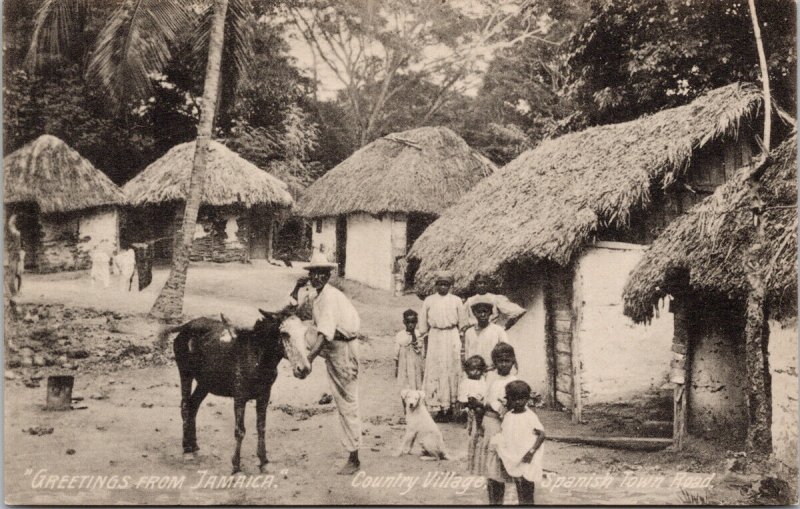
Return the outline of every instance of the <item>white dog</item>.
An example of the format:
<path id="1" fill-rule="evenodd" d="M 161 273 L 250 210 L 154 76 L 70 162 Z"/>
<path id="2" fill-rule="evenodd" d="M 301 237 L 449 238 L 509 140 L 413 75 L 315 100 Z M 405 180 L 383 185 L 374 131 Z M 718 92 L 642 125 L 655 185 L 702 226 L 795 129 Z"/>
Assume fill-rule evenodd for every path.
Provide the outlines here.
<path id="1" fill-rule="evenodd" d="M 425 402 L 425 395 L 423 391 L 404 389 L 400 393 L 406 409 L 406 431 L 399 450 L 396 455 L 410 454 L 415 441 L 420 444 L 422 451 L 422 459 L 430 460 L 449 459 L 445 448 L 442 434 L 436 425 L 427 409 Z"/>

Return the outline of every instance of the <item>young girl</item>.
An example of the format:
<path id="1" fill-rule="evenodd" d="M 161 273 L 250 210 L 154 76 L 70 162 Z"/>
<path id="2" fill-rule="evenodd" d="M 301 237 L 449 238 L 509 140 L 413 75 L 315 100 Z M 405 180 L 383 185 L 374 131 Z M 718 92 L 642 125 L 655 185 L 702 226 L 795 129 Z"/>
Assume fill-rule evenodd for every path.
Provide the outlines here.
<path id="1" fill-rule="evenodd" d="M 418 316 L 415 311 L 408 309 L 403 314 L 403 323 L 405 328 L 397 333 L 395 339 L 395 373 L 398 389 L 422 390 L 424 355 L 422 349 L 422 340 L 417 329 Z"/>
<path id="2" fill-rule="evenodd" d="M 468 413 L 467 427 L 469 439 L 468 448 L 468 467 L 470 471 L 479 460 L 479 445 L 483 432 L 482 422 L 484 413 L 484 405 L 487 389 L 485 378 L 486 364 L 482 356 L 474 355 L 465 361 L 464 368 L 467 378 L 462 380 L 459 386 L 459 394 L 458 401 L 466 406 Z"/>
<path id="3" fill-rule="evenodd" d="M 534 505 L 534 485 L 542 480 L 542 460 L 543 452 L 542 445 L 545 438 L 544 429 L 538 417 L 527 405 L 531 395 L 530 385 L 518 379 L 505 386 L 507 412 L 503 419 L 501 433 L 495 436 L 492 442 L 506 471 L 514 480 L 520 505 Z"/>
<path id="4" fill-rule="evenodd" d="M 501 431 L 502 414 L 505 410 L 504 402 L 506 385 L 518 379 L 511 371 L 517 364 L 513 347 L 507 343 L 498 343 L 492 350 L 491 357 L 497 373 L 490 378 L 485 407 L 485 414 L 483 420 L 483 434 L 476 449 L 476 461 L 474 465 L 470 465 L 470 474 L 486 476 L 489 501 L 489 505 L 502 505 L 505 488 L 505 484 L 514 482 L 512 478 L 507 474 L 493 447 L 489 447 L 493 437 Z"/>

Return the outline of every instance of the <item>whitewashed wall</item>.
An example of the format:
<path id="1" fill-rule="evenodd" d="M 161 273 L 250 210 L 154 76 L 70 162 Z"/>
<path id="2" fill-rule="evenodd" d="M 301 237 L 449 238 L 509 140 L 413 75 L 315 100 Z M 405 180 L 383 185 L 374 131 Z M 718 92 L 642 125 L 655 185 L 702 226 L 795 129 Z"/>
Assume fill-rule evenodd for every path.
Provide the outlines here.
<path id="1" fill-rule="evenodd" d="M 631 400 L 658 390 L 668 381 L 668 372 L 672 355 L 673 317 L 665 308 L 647 325 L 637 325 L 623 315 L 622 292 L 628 276 L 642 255 L 646 246 L 614 242 L 599 242 L 594 246 L 586 249 L 576 264 L 574 285 L 573 306 L 578 312 L 576 328 L 583 405 Z"/>
<path id="2" fill-rule="evenodd" d="M 772 432 L 773 452 L 776 458 L 785 466 L 796 471 L 798 467 L 798 404 L 797 325 L 795 320 L 792 324 L 784 326 L 774 321 L 770 321 L 769 358 L 772 386 Z"/>
<path id="3" fill-rule="evenodd" d="M 544 294 L 541 284 L 533 284 L 530 289 L 525 301 L 526 314 L 508 331 L 509 343 L 514 347 L 519 367 L 519 377 L 531 385 L 532 389 L 544 397 L 548 395 L 547 351 L 545 329 L 546 314 L 544 303 Z"/>
<path id="4" fill-rule="evenodd" d="M 319 251 L 320 245 L 324 245 L 326 254 L 331 261 L 335 261 L 336 241 L 336 217 L 327 217 L 325 218 L 317 218 L 312 221 L 312 247 L 314 252 Z M 317 222 L 321 221 L 321 231 L 317 232 Z"/>
<path id="5" fill-rule="evenodd" d="M 119 232 L 118 213 L 116 208 L 109 209 L 96 209 L 81 216 L 79 222 L 79 232 L 78 236 L 79 242 L 79 249 L 84 252 L 90 252 L 103 241 L 105 241 L 104 249 L 110 253 L 118 247 L 119 238 L 118 237 Z"/>
<path id="6" fill-rule="evenodd" d="M 347 220 L 347 237 L 345 278 L 360 282 L 372 287 L 391 291 L 394 287 L 393 267 L 394 263 L 392 244 L 392 226 L 393 218 L 388 214 L 383 215 L 379 218 L 368 214 L 360 213 L 348 215 Z"/>

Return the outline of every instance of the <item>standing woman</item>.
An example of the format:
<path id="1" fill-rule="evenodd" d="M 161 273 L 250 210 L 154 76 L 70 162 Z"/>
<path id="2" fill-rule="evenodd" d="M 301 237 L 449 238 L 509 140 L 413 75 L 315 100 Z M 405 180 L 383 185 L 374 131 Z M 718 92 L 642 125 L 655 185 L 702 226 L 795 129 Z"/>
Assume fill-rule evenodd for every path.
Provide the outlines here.
<path id="1" fill-rule="evenodd" d="M 423 385 L 426 396 L 426 404 L 432 412 L 439 412 L 439 419 L 452 419 L 452 405 L 457 401 L 459 379 L 461 372 L 461 343 L 460 329 L 466 326 L 467 319 L 461 298 L 449 293 L 453 283 L 453 275 L 448 271 L 438 271 L 436 275 L 435 287 L 437 292 L 424 300 L 419 317 L 419 329 L 421 334 L 427 334 L 427 343 Z"/>

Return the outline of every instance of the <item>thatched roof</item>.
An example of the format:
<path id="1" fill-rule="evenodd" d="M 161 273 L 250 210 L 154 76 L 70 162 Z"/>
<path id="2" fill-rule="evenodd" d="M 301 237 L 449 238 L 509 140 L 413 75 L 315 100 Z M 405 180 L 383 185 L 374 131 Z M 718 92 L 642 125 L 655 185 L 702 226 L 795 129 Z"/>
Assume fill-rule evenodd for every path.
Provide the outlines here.
<path id="1" fill-rule="evenodd" d="M 490 161 L 469 147 L 465 141 L 452 131 L 443 127 L 424 127 L 385 136 L 361 148 L 310 186 L 299 200 L 298 214 L 308 217 L 332 216 L 360 212 L 379 214 L 385 212 L 413 212 L 438 215 L 482 179 L 493 172 L 496 168 Z"/>
<path id="2" fill-rule="evenodd" d="M 107 205 L 124 203 L 124 196 L 119 188 L 104 174 L 63 141 L 51 135 L 43 135 L 4 158 L 4 203 L 36 203 L 42 213 L 66 212 Z"/>
<path id="3" fill-rule="evenodd" d="M 653 305 L 664 296 L 665 277 L 670 269 L 689 269 L 689 286 L 696 291 L 742 301 L 746 298 L 748 286 L 746 277 L 745 260 L 747 251 L 754 243 L 756 231 L 751 210 L 752 198 L 743 172 L 668 226 L 647 251 L 631 274 L 624 291 L 624 313 L 637 321 L 647 321 L 653 316 Z M 767 295 L 773 317 L 796 316 L 797 274 L 797 166 L 796 135 L 775 149 L 774 161 L 760 180 L 765 209 L 763 216 L 767 243 L 761 247 L 759 258 L 775 267 L 768 270 Z"/>
<path id="4" fill-rule="evenodd" d="M 567 266 L 576 250 L 597 230 L 626 226 L 632 208 L 648 206 L 651 183 L 661 178 L 666 185 L 687 169 L 694 151 L 715 139 L 736 133 L 742 120 L 756 115 L 762 103 L 759 90 L 749 84 L 733 84 L 715 90 L 683 106 L 663 111 L 628 122 L 595 127 L 546 141 L 523 154 L 480 183 L 429 227 L 413 246 L 409 256 L 421 260 L 416 279 L 417 289 L 425 294 L 431 287 L 433 271 L 444 268 L 454 271 L 456 278 L 455 290 L 465 290 L 478 270 L 496 274 L 506 264 L 522 260 L 548 261 Z"/>
<path id="5" fill-rule="evenodd" d="M 220 143 L 212 140 L 209 145 L 209 154 L 202 203 L 215 206 L 238 204 L 248 207 L 255 205 L 271 205 L 281 207 L 289 207 L 294 203 L 285 183 L 247 161 Z M 188 142 L 173 147 L 163 156 L 151 164 L 139 174 L 124 185 L 123 190 L 130 204 L 135 206 L 185 200 L 187 196 L 195 149 L 195 142 Z"/>

